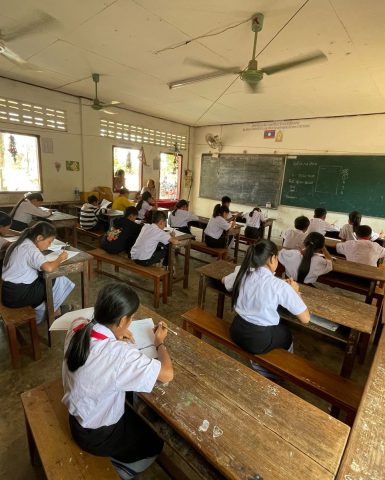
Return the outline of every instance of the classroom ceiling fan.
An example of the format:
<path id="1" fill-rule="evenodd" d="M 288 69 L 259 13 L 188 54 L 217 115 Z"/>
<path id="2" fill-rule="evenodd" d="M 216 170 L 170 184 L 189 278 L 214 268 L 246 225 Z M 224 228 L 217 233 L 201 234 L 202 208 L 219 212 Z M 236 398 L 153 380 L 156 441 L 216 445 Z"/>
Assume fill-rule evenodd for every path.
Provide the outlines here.
<path id="1" fill-rule="evenodd" d="M 95 95 L 91 105 L 87 105 L 89 106 L 94 110 L 98 111 L 102 111 L 107 114 L 113 115 L 117 113 L 106 109 L 109 107 L 115 106 L 120 104 L 122 102 L 116 101 L 114 100 L 109 103 L 105 103 L 99 100 L 98 95 L 98 85 L 100 78 L 100 74 L 96 73 L 92 73 L 92 79 L 95 85 Z"/>
<path id="2" fill-rule="evenodd" d="M 8 44 L 15 40 L 19 40 L 27 36 L 42 32 L 46 32 L 58 26 L 59 22 L 55 18 L 44 12 L 38 12 L 35 20 L 31 21 L 12 30 L 6 31 L 0 30 L 0 55 L 7 59 L 9 61 L 19 66 L 19 67 L 37 71 L 41 71 L 37 67 L 21 57 L 18 53 L 8 46 Z"/>
<path id="3" fill-rule="evenodd" d="M 194 83 L 231 74 L 239 75 L 240 79 L 244 82 L 250 92 L 255 93 L 259 91 L 260 82 L 263 78 L 264 74 L 270 75 L 299 66 L 328 59 L 323 52 L 317 51 L 283 62 L 275 64 L 259 69 L 256 57 L 257 35 L 262 30 L 264 15 L 258 12 L 252 19 L 251 27 L 254 34 L 254 39 L 252 57 L 248 63 L 247 67 L 243 69 L 239 67 L 231 67 L 225 68 L 202 61 L 190 59 L 186 59 L 186 62 L 196 66 L 213 69 L 215 71 L 202 75 L 168 83 L 170 89 L 181 87 Z"/>

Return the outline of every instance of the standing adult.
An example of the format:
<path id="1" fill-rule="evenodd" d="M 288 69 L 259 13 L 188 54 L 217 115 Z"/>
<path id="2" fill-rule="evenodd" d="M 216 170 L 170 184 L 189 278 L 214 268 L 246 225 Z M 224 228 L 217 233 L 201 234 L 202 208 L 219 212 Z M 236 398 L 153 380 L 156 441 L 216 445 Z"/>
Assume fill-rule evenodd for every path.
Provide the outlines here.
<path id="1" fill-rule="evenodd" d="M 123 188 L 125 188 L 125 173 L 123 169 L 119 169 L 118 171 L 117 169 L 115 176 L 113 180 L 113 191 L 116 192 L 121 192 L 119 191 Z"/>

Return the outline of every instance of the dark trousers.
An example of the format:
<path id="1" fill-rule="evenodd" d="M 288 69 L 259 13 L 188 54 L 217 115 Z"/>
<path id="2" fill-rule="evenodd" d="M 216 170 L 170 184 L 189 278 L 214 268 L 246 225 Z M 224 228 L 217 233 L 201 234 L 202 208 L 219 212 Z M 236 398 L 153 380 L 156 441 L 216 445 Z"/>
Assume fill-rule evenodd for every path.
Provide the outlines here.
<path id="1" fill-rule="evenodd" d="M 262 238 L 262 228 L 257 228 L 249 226 L 246 226 L 245 231 L 245 235 L 247 238 L 256 239 Z"/>
<path id="2" fill-rule="evenodd" d="M 18 231 L 22 231 L 28 227 L 28 223 L 27 225 L 26 223 L 13 219 L 12 218 L 11 229 Z"/>
<path id="3" fill-rule="evenodd" d="M 158 263 L 162 261 L 163 266 L 168 266 L 169 246 L 168 244 L 166 245 L 160 242 L 159 242 L 156 249 L 153 254 L 149 259 L 145 260 L 141 260 L 135 259 L 135 263 L 136 263 L 143 266 L 149 266 Z"/>
<path id="4" fill-rule="evenodd" d="M 220 238 L 216 239 L 207 235 L 205 235 L 205 242 L 208 247 L 213 248 L 226 248 L 227 246 L 227 237 L 224 235 L 223 234 Z"/>

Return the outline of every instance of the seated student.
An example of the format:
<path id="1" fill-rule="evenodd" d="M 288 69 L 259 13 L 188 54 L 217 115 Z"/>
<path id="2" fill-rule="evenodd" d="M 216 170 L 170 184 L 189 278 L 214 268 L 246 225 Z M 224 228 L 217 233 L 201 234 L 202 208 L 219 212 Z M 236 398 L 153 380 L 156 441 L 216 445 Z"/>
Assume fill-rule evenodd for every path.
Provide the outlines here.
<path id="1" fill-rule="evenodd" d="M 187 210 L 189 205 L 186 200 L 182 199 L 183 200 L 179 200 L 175 206 L 174 210 L 170 213 L 168 218 L 169 226 L 187 234 L 192 234 L 188 224 L 189 222 L 196 221 L 200 218 Z"/>
<path id="2" fill-rule="evenodd" d="M 327 213 L 327 209 L 319 207 L 314 210 L 314 218 L 311 219 L 309 227 L 307 231 L 308 234 L 314 232 L 320 233 L 325 236 L 326 232 L 330 233 L 331 237 L 336 235 L 330 232 L 338 232 L 339 228 L 334 225 L 329 223 L 325 221 Z"/>
<path id="3" fill-rule="evenodd" d="M 116 254 L 120 253 L 124 251 L 130 256 L 131 249 L 138 237 L 143 226 L 134 222 L 137 218 L 138 214 L 136 207 L 130 206 L 124 210 L 124 216 L 114 220 L 113 225 L 106 233 L 101 240 L 100 247 L 109 253 Z"/>
<path id="4" fill-rule="evenodd" d="M 114 210 L 119 210 L 124 211 L 126 208 L 135 205 L 128 198 L 130 191 L 124 187 L 119 190 L 119 195 L 113 200 L 111 208 Z"/>
<path id="5" fill-rule="evenodd" d="M 167 330 L 165 322 L 159 322 L 155 329 L 154 343 L 159 359 L 150 359 L 133 344 L 134 340 L 129 328 L 133 315 L 139 307 L 139 298 L 132 288 L 123 283 L 114 282 L 104 286 L 99 293 L 95 304 L 93 321 L 78 319 L 74 321 L 66 336 L 62 371 L 64 391 L 63 402 L 69 411 L 69 423 L 72 436 L 81 449 L 94 455 L 110 457 L 112 463 L 121 479 L 131 478 L 148 468 L 162 450 L 163 442 L 151 428 L 126 404 L 126 392 L 151 392 L 157 381 L 170 382 L 173 378 L 173 366 L 165 345 Z"/>
<path id="6" fill-rule="evenodd" d="M 293 250 L 283 249 L 279 252 L 278 257 L 279 261 L 285 268 L 287 276 L 292 278 L 300 283 L 311 284 L 315 283 L 320 275 L 326 274 L 333 269 L 332 262 L 332 258 L 325 246 L 325 239 L 323 235 L 317 232 L 312 232 L 305 237 L 304 244 L 304 248 L 302 251 L 298 250 Z"/>
<path id="7" fill-rule="evenodd" d="M 356 238 L 355 233 L 358 227 L 360 226 L 362 217 L 361 213 L 357 211 L 353 211 L 351 212 L 350 212 L 348 217 L 349 221 L 349 223 L 344 225 L 341 229 L 339 233 L 339 238 L 343 241 L 352 240 L 356 240 Z"/>
<path id="8" fill-rule="evenodd" d="M 261 229 L 263 228 L 263 223 L 267 220 L 259 207 L 255 207 L 252 211 L 242 216 L 246 221 L 245 236 L 249 238 L 257 239 L 263 237 Z"/>
<path id="9" fill-rule="evenodd" d="M 28 306 L 35 308 L 37 324 L 41 322 L 46 318 L 46 292 L 45 283 L 42 272 L 54 272 L 69 255 L 64 249 L 54 261 L 47 261 L 42 252 L 48 249 L 57 234 L 54 226 L 47 222 L 39 222 L 24 230 L 16 241 L 8 247 L 3 263 L 2 278 L 2 303 L 9 308 L 18 308 Z M 53 283 L 53 295 L 54 311 L 58 310 L 75 286 L 73 282 L 64 276 L 58 276 Z"/>
<path id="10" fill-rule="evenodd" d="M 296 228 L 287 230 L 283 235 L 283 247 L 287 249 L 303 249 L 303 242 L 307 234 L 307 230 L 310 223 L 309 219 L 305 216 L 300 216 L 295 219 L 294 226 Z"/>
<path id="11" fill-rule="evenodd" d="M 41 193 L 29 193 L 24 196 L 16 205 L 13 209 L 11 213 L 12 220 L 12 224 L 11 228 L 18 231 L 21 231 L 28 227 L 32 221 L 34 217 L 39 217 L 44 218 L 48 217 L 52 215 L 52 211 L 43 207 L 42 206 L 43 198 Z"/>
<path id="12" fill-rule="evenodd" d="M 145 186 L 142 188 L 140 193 L 143 195 L 145 192 L 149 192 L 154 200 L 155 203 L 156 195 L 156 189 L 155 182 L 153 179 L 149 179 L 147 182 L 146 186 Z"/>
<path id="13" fill-rule="evenodd" d="M 11 226 L 12 220 L 11 216 L 6 213 L 2 211 L 0 211 L 0 250 L 3 250 L 7 248 L 11 243 L 5 238 L 4 238 L 9 232 Z"/>
<path id="14" fill-rule="evenodd" d="M 80 214 L 80 226 L 85 230 L 95 231 L 108 229 L 108 220 L 101 216 L 105 213 L 105 209 L 100 208 L 98 204 L 98 198 L 94 195 L 90 195 L 87 200 L 89 200 L 81 207 Z"/>
<path id="15" fill-rule="evenodd" d="M 230 197 L 228 196 L 223 196 L 221 199 L 221 204 L 223 207 L 227 207 L 229 210 L 228 214 L 225 217 L 228 221 L 232 219 L 236 219 L 237 217 L 242 216 L 242 212 L 230 212 L 230 205 L 232 201 Z"/>
<path id="16" fill-rule="evenodd" d="M 226 221 L 226 217 L 229 213 L 228 207 L 222 206 L 218 203 L 214 208 L 213 215 L 210 219 L 204 231 L 205 235 L 205 242 L 208 247 L 215 248 L 223 248 L 227 247 L 230 239 L 226 237 L 226 232 L 235 225 L 234 221 L 230 223 Z"/>
<path id="17" fill-rule="evenodd" d="M 292 278 L 285 281 L 274 276 L 278 263 L 277 255 L 278 251 L 277 246 L 269 240 L 261 240 L 249 247 L 241 266 L 237 266 L 234 272 L 222 279 L 227 290 L 232 292 L 232 302 L 236 313 L 230 328 L 230 335 L 234 342 L 246 351 L 257 354 L 265 353 L 277 348 L 292 350 L 292 336 L 288 327 L 280 322 L 280 317 L 277 311 L 279 305 L 287 309 L 303 323 L 309 323 L 310 315 L 308 310 L 298 293 L 299 289 L 298 285 Z M 252 366 L 259 370 L 256 365 L 252 361 Z"/>
<path id="18" fill-rule="evenodd" d="M 158 263 L 163 260 L 163 265 L 167 267 L 168 261 L 169 243 L 178 244 L 178 241 L 172 233 L 171 235 L 164 231 L 166 224 L 166 215 L 161 211 L 155 211 L 153 214 L 152 223 L 143 225 L 142 229 L 136 241 L 131 250 L 131 258 L 140 265 L 149 266 Z"/>
<path id="19" fill-rule="evenodd" d="M 385 257 L 385 249 L 377 243 L 371 241 L 372 231 L 371 227 L 366 225 L 360 225 L 356 230 L 357 240 L 349 240 L 345 242 L 337 243 L 336 247 L 337 253 L 345 255 L 347 260 L 368 265 L 377 266 L 378 260 Z"/>
<path id="20" fill-rule="evenodd" d="M 147 220 L 149 215 L 151 215 L 151 210 L 153 210 L 154 201 L 152 197 L 150 192 L 146 191 L 141 195 L 141 200 L 137 203 L 136 207 L 138 211 L 138 218 L 141 220 Z"/>

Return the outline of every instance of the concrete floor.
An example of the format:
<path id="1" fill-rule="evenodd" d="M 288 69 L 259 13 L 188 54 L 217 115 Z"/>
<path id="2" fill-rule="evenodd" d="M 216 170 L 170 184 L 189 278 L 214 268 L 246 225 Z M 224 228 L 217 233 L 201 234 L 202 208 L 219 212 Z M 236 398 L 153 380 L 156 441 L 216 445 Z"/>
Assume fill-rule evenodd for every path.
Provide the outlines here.
<path id="1" fill-rule="evenodd" d="M 30 467 L 23 414 L 20 398 L 22 392 L 47 381 L 57 379 L 61 373 L 62 352 L 64 332 L 53 333 L 53 347 L 49 348 L 41 343 L 42 357 L 39 361 L 33 361 L 28 356 L 23 357 L 21 369 L 11 369 L 7 339 L 4 330 L 0 328 L 0 402 L 2 413 L 0 419 L 0 478 L 10 480 L 31 480 L 45 478 L 41 471 Z M 337 372 L 343 356 L 343 347 L 318 336 L 312 336 L 301 327 L 293 329 L 295 352 Z M 157 312 L 176 324 L 181 325 L 180 314 L 197 305 L 198 276 L 194 270 L 203 263 L 191 259 L 190 270 L 190 287 L 183 291 L 181 283 L 176 285 L 167 305 L 161 305 Z M 352 378 L 361 383 L 365 382 L 373 354 L 372 348 L 363 366 L 356 363 Z M 326 403 L 310 394 L 287 384 L 287 388 L 324 410 L 328 407 Z M 144 480 L 165 480 L 170 478 L 155 465 L 139 477 Z M 91 300 L 94 300 L 100 287 L 106 283 L 111 282 L 110 278 L 96 274 L 91 286 Z M 207 294 L 207 309 L 215 313 L 216 296 L 210 289 Z M 138 290 L 142 304 L 152 308 L 152 294 Z M 71 295 L 69 302 L 80 304 L 80 293 L 78 287 Z M 229 302 L 227 299 L 225 319 L 231 320 L 232 316 Z M 42 337 L 46 334 L 44 326 L 40 327 Z M 182 268 L 183 259 L 179 259 L 179 269 Z M 74 274 L 74 279 L 79 285 L 79 277 Z M 235 358 L 240 358 L 235 354 L 226 352 Z M 122 273 L 120 278 L 124 279 L 126 275 Z M 194 256 L 199 255 L 193 251 Z"/>

